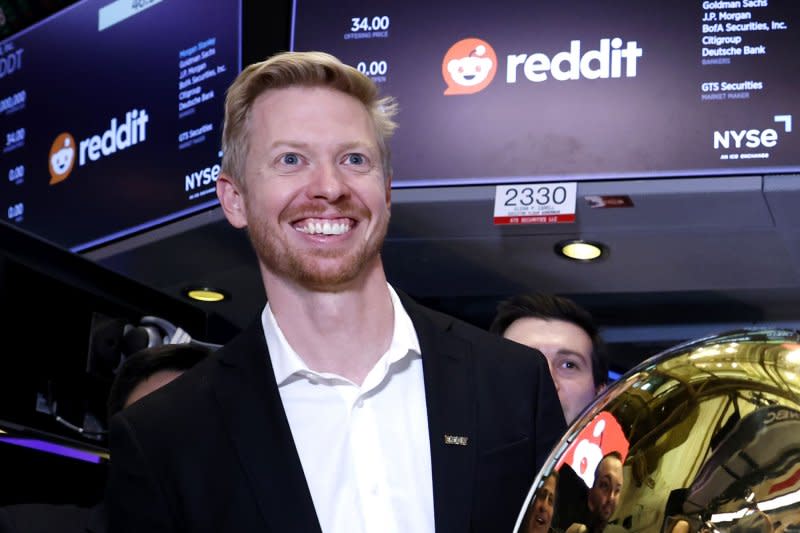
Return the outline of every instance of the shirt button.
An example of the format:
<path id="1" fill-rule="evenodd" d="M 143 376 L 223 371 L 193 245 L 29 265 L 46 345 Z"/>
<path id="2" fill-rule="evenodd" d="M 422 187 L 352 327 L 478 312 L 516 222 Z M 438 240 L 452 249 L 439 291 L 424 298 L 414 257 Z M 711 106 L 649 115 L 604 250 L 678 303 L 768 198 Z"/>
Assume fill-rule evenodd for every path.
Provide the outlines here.
<path id="1" fill-rule="evenodd" d="M 358 408 L 362 408 L 364 404 L 364 402 L 363 398 L 359 398 L 355 403 L 355 406 Z"/>

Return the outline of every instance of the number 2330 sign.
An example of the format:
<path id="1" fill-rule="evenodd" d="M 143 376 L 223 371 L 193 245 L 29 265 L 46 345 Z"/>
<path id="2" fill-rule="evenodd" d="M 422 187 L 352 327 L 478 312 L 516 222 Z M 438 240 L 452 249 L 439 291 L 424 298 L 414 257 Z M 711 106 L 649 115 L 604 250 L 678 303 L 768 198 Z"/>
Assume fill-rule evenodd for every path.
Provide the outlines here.
<path id="1" fill-rule="evenodd" d="M 570 223 L 575 221 L 576 191 L 576 182 L 565 183 L 501 185 L 496 187 L 494 209 L 494 223 L 499 225 L 510 224 L 537 224 Z"/>

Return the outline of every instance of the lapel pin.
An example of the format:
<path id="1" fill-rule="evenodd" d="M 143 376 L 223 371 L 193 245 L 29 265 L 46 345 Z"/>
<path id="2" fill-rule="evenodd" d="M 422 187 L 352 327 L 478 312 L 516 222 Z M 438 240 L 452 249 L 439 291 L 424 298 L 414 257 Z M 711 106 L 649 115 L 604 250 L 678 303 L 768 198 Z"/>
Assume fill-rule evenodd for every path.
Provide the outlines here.
<path id="1" fill-rule="evenodd" d="M 444 437 L 445 444 L 449 445 L 468 446 L 468 437 L 464 436 L 451 435 L 445 434 Z"/>

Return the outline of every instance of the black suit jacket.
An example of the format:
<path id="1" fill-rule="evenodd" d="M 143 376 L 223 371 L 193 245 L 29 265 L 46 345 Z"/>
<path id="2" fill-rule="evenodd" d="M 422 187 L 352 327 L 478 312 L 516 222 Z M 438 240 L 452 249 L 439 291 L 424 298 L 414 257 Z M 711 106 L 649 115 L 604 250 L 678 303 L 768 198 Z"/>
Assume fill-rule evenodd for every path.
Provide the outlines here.
<path id="1" fill-rule="evenodd" d="M 168 385 L 116 415 L 111 424 L 111 471 L 107 498 L 112 532 L 321 532 L 274 377 L 260 319 L 211 357 Z M 421 345 L 431 452 L 436 532 L 510 532 L 534 476 L 566 427 L 546 361 L 540 353 L 422 307 L 403 297 L 403 304 L 414 324 Z M 468 437 L 467 446 L 445 444 L 444 434 Z"/>

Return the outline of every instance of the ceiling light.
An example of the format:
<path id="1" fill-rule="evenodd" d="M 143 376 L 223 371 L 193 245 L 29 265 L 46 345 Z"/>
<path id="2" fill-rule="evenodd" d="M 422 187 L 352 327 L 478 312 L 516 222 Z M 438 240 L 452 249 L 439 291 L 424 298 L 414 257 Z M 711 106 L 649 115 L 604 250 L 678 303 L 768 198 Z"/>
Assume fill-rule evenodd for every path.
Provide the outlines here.
<path id="1" fill-rule="evenodd" d="M 572 260 L 583 262 L 589 262 L 598 260 L 607 254 L 607 248 L 601 243 L 586 241 L 577 239 L 562 241 L 556 244 L 555 249 L 556 253 Z"/>
<path id="2" fill-rule="evenodd" d="M 214 288 L 206 287 L 193 287 L 185 290 L 184 293 L 188 298 L 198 301 L 205 302 L 219 302 L 227 299 L 227 295 L 222 291 Z"/>

